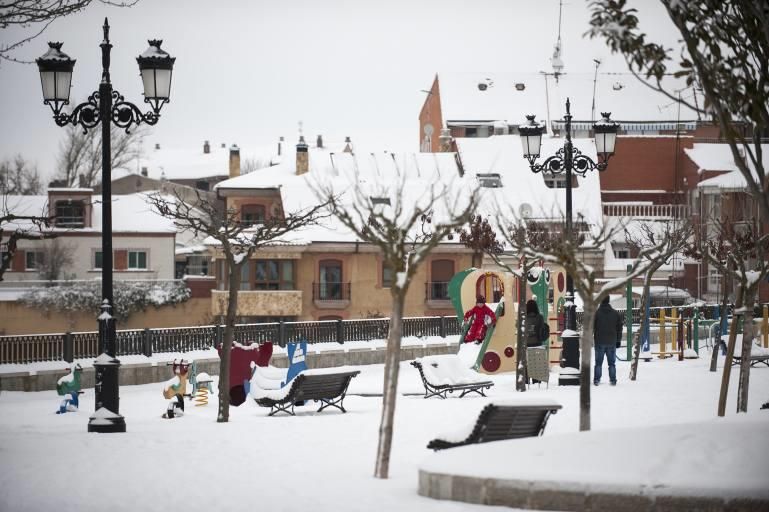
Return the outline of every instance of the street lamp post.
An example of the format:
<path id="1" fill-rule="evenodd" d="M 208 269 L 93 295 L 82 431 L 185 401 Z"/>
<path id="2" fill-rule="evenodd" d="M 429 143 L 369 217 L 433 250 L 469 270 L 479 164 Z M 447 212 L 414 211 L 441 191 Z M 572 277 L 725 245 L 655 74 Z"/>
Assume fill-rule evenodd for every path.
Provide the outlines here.
<path id="1" fill-rule="evenodd" d="M 531 170 L 535 173 L 546 172 L 553 174 L 565 173 L 566 183 L 566 212 L 565 235 L 568 241 L 572 236 L 572 178 L 573 172 L 584 177 L 588 171 L 596 170 L 603 171 L 608 167 L 608 160 L 613 155 L 619 125 L 610 119 L 610 113 L 602 113 L 603 119 L 593 125 L 598 162 L 594 161 L 574 147 L 571 138 L 571 125 L 570 102 L 567 97 L 565 121 L 566 137 L 564 145 L 554 155 L 549 157 L 541 164 L 535 164 L 540 156 L 543 127 L 534 121 L 534 115 L 527 116 L 528 123 L 519 127 L 523 149 L 524 157 L 529 161 Z M 567 274 L 567 288 L 565 300 L 566 332 L 562 335 L 563 347 L 562 366 L 575 369 L 579 369 L 579 335 L 576 329 L 576 306 L 574 300 L 574 288 L 573 277 Z M 562 384 L 577 384 L 578 380 L 566 377 L 558 381 Z"/>
<path id="2" fill-rule="evenodd" d="M 125 419 L 119 413 L 119 388 L 118 375 L 120 363 L 116 358 L 116 334 L 114 317 L 111 194 L 111 123 L 126 130 L 142 123 L 153 125 L 157 123 L 162 106 L 169 101 L 172 70 L 175 59 L 160 48 L 162 40 L 150 40 L 148 49 L 137 58 L 144 88 L 144 102 L 149 104 L 152 110 L 144 113 L 135 105 L 125 101 L 123 96 L 112 87 L 109 73 L 111 44 L 109 40 L 109 26 L 106 17 L 103 28 L 104 40 L 100 45 L 102 56 L 102 77 L 99 89 L 88 97 L 87 101 L 75 106 L 70 114 L 62 112 L 62 108 L 69 103 L 71 80 L 75 61 L 61 51 L 62 43 L 50 42 L 48 51 L 36 60 L 40 73 L 44 102 L 51 107 L 56 125 L 63 127 L 70 124 L 81 127 L 86 132 L 97 127 L 101 122 L 102 136 L 102 304 L 98 318 L 100 353 L 95 362 L 95 413 L 89 418 L 88 432 L 126 432 Z"/>

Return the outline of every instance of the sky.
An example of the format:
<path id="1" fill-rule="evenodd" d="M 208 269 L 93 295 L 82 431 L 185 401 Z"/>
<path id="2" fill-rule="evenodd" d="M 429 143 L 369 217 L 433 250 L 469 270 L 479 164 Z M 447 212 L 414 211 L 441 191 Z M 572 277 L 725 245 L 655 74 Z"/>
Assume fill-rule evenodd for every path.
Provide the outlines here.
<path id="1" fill-rule="evenodd" d="M 308 141 L 320 134 L 328 141 L 340 141 L 349 135 L 357 146 L 373 150 L 418 151 L 418 112 L 437 71 L 551 71 L 549 59 L 559 32 L 559 0 L 393 0 L 386 2 L 363 0 L 290 0 L 281 2 L 233 0 L 143 0 L 128 10 L 95 2 L 84 11 L 56 21 L 43 34 L 13 54 L 17 59 L 32 60 L 45 53 L 48 41 L 63 41 L 63 51 L 76 61 L 70 103 L 77 104 L 98 88 L 101 74 L 100 44 L 104 17 L 109 17 L 112 48 L 111 71 L 113 87 L 134 103 L 144 106 L 136 57 L 146 49 L 148 38 L 163 38 L 163 48 L 176 57 L 170 103 L 162 109 L 160 122 L 150 130 L 143 147 L 201 148 L 204 140 L 247 148 L 275 147 L 281 135 L 291 144 L 298 139 L 299 122 Z M 2 62 L 0 71 L 0 161 L 18 153 L 37 164 L 46 181 L 53 173 L 63 129 L 54 124 L 49 107 L 43 105 L 37 66 Z M 603 42 L 582 37 L 589 26 L 589 3 L 583 0 L 567 0 L 563 6 L 561 29 L 565 72 L 593 72 L 593 59 L 601 59 L 601 72 L 627 72 L 623 59 L 610 55 Z M 657 0 L 636 0 L 642 25 L 652 39 L 675 45 L 675 31 Z M 0 30 L 0 45 L 9 44 L 28 34 L 12 28 Z"/>

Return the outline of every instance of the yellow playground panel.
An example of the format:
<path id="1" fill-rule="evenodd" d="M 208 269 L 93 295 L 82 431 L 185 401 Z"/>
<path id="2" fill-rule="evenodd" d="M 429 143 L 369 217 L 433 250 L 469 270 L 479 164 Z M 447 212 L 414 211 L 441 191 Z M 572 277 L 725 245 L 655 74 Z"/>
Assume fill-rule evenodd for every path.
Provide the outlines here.
<path id="1" fill-rule="evenodd" d="M 467 269 L 456 274 L 449 285 L 449 292 L 461 323 L 464 313 L 474 306 L 478 295 L 486 297 L 487 304 L 497 316 L 497 327 L 489 327 L 475 366 L 478 371 L 491 374 L 501 372 L 514 371 L 516 362 L 518 299 L 522 292 L 527 300 L 535 296 L 541 313 L 550 326 L 550 363 L 559 364 L 561 344 L 557 343 L 561 330 L 559 326 L 563 324 L 563 295 L 565 291 L 565 273 L 562 269 L 538 266 L 532 269 L 526 279 L 527 286 L 521 287 L 521 280 L 513 274 L 503 270 Z M 464 343 L 464 332 L 459 342 Z"/>

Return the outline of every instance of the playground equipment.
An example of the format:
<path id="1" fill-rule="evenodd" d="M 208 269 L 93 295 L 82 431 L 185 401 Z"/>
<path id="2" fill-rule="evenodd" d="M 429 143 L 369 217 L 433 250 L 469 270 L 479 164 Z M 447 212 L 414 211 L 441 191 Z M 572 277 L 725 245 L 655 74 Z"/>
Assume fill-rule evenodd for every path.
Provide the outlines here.
<path id="1" fill-rule="evenodd" d="M 554 313 L 563 311 L 566 276 L 564 270 L 539 266 L 531 269 L 525 282 L 510 272 L 495 270 L 466 269 L 455 274 L 449 283 L 449 294 L 458 318 L 461 323 L 465 312 L 474 306 L 478 295 L 486 297 L 488 306 L 493 310 L 497 318 L 496 326 L 489 325 L 473 368 L 488 373 L 511 371 L 515 370 L 516 360 L 515 353 L 517 341 L 518 299 L 521 293 L 526 298 L 536 297 L 540 312 L 547 321 L 550 328 L 551 338 L 560 334 L 559 321 L 563 314 L 550 316 L 550 309 Z M 548 340 L 546 344 L 551 364 L 560 362 L 560 344 L 555 344 Z M 469 325 L 469 321 L 464 325 L 458 343 L 463 343 Z"/>
<path id="2" fill-rule="evenodd" d="M 253 362 L 258 366 L 264 367 L 268 365 L 273 351 L 273 346 L 272 342 L 266 342 L 261 344 L 255 343 L 244 345 L 237 342 L 233 342 L 230 355 L 230 377 L 228 383 L 219 383 L 220 386 L 229 385 L 230 401 L 230 405 L 237 406 L 241 405 L 246 399 L 248 387 L 252 372 L 251 367 L 251 362 Z M 221 358 L 221 346 L 217 348 Z"/>
<path id="3" fill-rule="evenodd" d="M 183 415 L 184 411 L 184 397 L 186 393 L 188 381 L 188 374 L 191 364 L 183 359 L 178 360 L 174 359 L 173 362 L 167 363 L 167 366 L 173 366 L 174 377 L 164 383 L 163 394 L 164 398 L 169 399 L 166 412 L 162 417 L 168 419 Z"/>
<path id="4" fill-rule="evenodd" d="M 203 406 L 208 404 L 208 395 L 213 393 L 213 389 L 212 385 L 213 379 L 205 372 L 197 373 L 197 363 L 193 360 L 188 376 L 189 383 L 192 387 L 191 396 L 193 397 L 196 406 Z"/>
<path id="5" fill-rule="evenodd" d="M 63 397 L 62 401 L 56 414 L 62 414 L 68 412 L 74 412 L 78 410 L 79 406 L 79 401 L 78 396 L 83 393 L 81 390 L 81 380 L 82 368 L 79 364 L 75 364 L 72 368 L 67 368 L 70 373 L 60 378 L 57 382 L 57 394 Z"/>

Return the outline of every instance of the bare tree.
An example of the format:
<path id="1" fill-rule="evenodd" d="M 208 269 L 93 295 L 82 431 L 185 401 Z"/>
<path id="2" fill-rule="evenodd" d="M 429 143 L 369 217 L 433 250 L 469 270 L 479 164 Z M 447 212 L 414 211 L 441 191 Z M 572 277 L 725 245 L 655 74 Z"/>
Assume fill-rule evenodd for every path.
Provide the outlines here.
<path id="1" fill-rule="evenodd" d="M 59 147 L 57 179 L 63 187 L 93 187 L 99 184 L 101 180 L 102 156 L 101 130 L 84 130 L 74 125 L 68 125 Z M 141 156 L 141 142 L 148 132 L 144 126 L 135 128 L 130 132 L 115 130 L 111 130 L 111 163 L 112 169 L 126 169 Z"/>
<path id="2" fill-rule="evenodd" d="M 627 7 L 627 0 L 597 0 L 589 2 L 592 9 L 590 37 L 603 37 L 611 50 L 624 56 L 631 71 L 647 85 L 670 98 L 714 119 L 731 150 L 734 161 L 745 180 L 749 191 L 759 204 L 760 217 L 769 224 L 769 178 L 762 153 L 761 139 L 769 135 L 769 52 L 769 3 L 755 0 L 702 0 L 695 2 L 675 0 L 660 0 L 680 35 L 681 48 L 674 50 L 648 40 L 640 28 L 636 9 Z M 685 99 L 663 85 L 663 80 L 672 70 L 677 77 L 684 78 L 687 86 L 696 85 L 704 94 L 705 103 Z M 672 68 L 674 55 L 681 55 L 677 68 Z"/>
<path id="3" fill-rule="evenodd" d="M 478 199 L 477 189 L 460 189 L 437 179 L 433 181 L 421 180 L 408 176 L 396 165 L 394 175 L 381 178 L 372 183 L 355 177 L 350 180 L 354 183 L 346 193 L 338 195 L 331 184 L 316 184 L 316 193 L 330 203 L 333 214 L 362 241 L 373 245 L 381 251 L 383 263 L 394 270 L 396 277 L 390 289 L 392 305 L 385 360 L 383 404 L 374 477 L 388 479 L 391 447 L 393 434 L 405 298 L 416 271 L 435 247 L 469 220 L 477 205 Z"/>
<path id="4" fill-rule="evenodd" d="M 643 312 L 649 296 L 652 278 L 662 265 L 667 263 L 675 254 L 683 252 L 691 240 L 694 231 L 691 223 L 685 220 L 675 222 L 661 222 L 640 224 L 637 232 L 625 231 L 625 238 L 628 245 L 633 251 L 641 254 L 643 249 L 658 244 L 660 239 L 666 239 L 670 241 L 656 254 L 644 253 L 645 257 L 652 259 L 643 280 L 643 289 L 640 303 Z M 632 359 L 630 373 L 630 380 L 635 381 L 637 377 L 640 348 L 640 334 L 646 330 L 651 319 L 646 315 L 641 313 L 641 326 L 634 334 L 632 341 Z"/>
<path id="5" fill-rule="evenodd" d="M 21 154 L 17 154 L 13 159 L 6 159 L 0 162 L 0 193 L 11 195 L 34 195 L 41 194 L 43 189 L 39 172 L 37 166 L 29 163 Z"/>
<path id="6" fill-rule="evenodd" d="M 473 254 L 472 265 L 477 268 L 481 268 L 483 260 L 484 253 L 493 254 L 498 254 L 502 253 L 503 248 L 501 243 L 496 238 L 496 234 L 489 222 L 488 218 L 484 218 L 480 215 L 473 215 L 468 225 L 459 230 L 459 238 L 461 243 L 473 250 Z"/>
<path id="7" fill-rule="evenodd" d="M 580 370 L 580 431 L 591 430 L 591 370 L 594 321 L 595 313 L 599 304 L 612 290 L 622 287 L 628 282 L 647 273 L 648 269 L 665 253 L 670 242 L 669 238 L 660 238 L 653 244 L 640 250 L 629 271 L 626 275 L 604 282 L 602 273 L 581 258 L 583 251 L 601 251 L 618 234 L 623 232 L 625 226 L 619 225 L 611 228 L 605 225 L 587 234 L 572 231 L 570 237 L 566 232 L 564 223 L 544 225 L 533 222 L 519 222 L 509 225 L 500 225 L 500 230 L 504 239 L 516 251 L 529 258 L 561 266 L 572 277 L 575 288 L 583 300 L 583 317 L 580 344 L 581 355 Z M 533 232 L 521 234 L 522 230 Z M 507 218 L 516 218 L 514 213 Z"/>
<path id="8" fill-rule="evenodd" d="M 242 267 L 256 251 L 280 240 L 299 228 L 313 224 L 323 217 L 328 215 L 326 202 L 303 210 L 270 218 L 261 223 L 253 224 L 240 222 L 241 212 L 235 209 L 229 209 L 223 212 L 216 204 L 205 199 L 198 194 L 195 202 L 190 204 L 182 200 L 178 195 L 168 196 L 153 194 L 148 197 L 148 201 L 152 208 L 165 217 L 174 220 L 178 229 L 191 231 L 197 236 L 203 235 L 212 239 L 224 256 L 227 263 L 228 297 L 226 305 L 225 323 L 220 366 L 220 382 L 225 383 L 229 381 L 231 349 L 234 337 L 234 328 L 237 312 L 238 293 Z M 222 384 L 219 388 L 219 404 L 217 422 L 228 422 L 230 401 L 229 388 Z"/>
<path id="9" fill-rule="evenodd" d="M 17 41 L 0 46 L 0 59 L 27 64 L 33 62 L 16 59 L 12 56 L 13 52 L 40 35 L 57 19 L 79 12 L 91 4 L 94 0 L 4 0 L 0 5 L 0 29 L 12 27 L 30 28 L 30 33 Z M 110 0 L 97 0 L 102 4 L 120 7 L 129 7 L 135 5 L 139 0 L 114 1 Z"/>
<path id="10" fill-rule="evenodd" d="M 39 269 L 40 278 L 49 281 L 55 281 L 61 279 L 65 279 L 68 277 L 65 273 L 66 269 L 71 268 L 74 262 L 74 250 L 73 246 L 63 242 L 61 238 L 55 238 L 44 243 L 43 248 L 44 257 Z"/>
<path id="11" fill-rule="evenodd" d="M 697 258 L 704 259 L 720 271 L 723 277 L 729 276 L 736 280 L 738 287 L 723 372 L 718 407 L 718 415 L 724 417 L 733 355 L 736 341 L 737 327 L 741 319 L 743 325 L 740 370 L 737 401 L 737 412 L 747 412 L 750 369 L 750 358 L 754 335 L 754 304 L 759 285 L 769 274 L 769 262 L 766 257 L 769 252 L 769 234 L 760 235 L 752 223 L 737 225 L 727 219 L 714 221 L 716 228 L 715 236 L 703 241 L 699 247 L 690 247 L 690 254 Z"/>
<path id="12" fill-rule="evenodd" d="M 11 204 L 7 195 L 1 195 L 0 200 L 0 281 L 2 281 L 5 273 L 10 267 L 17 252 L 19 240 L 38 240 L 52 238 L 56 235 L 49 230 L 53 223 L 53 217 L 48 216 L 46 211 L 30 215 L 25 212 L 19 214 L 19 205 L 15 203 Z"/>

